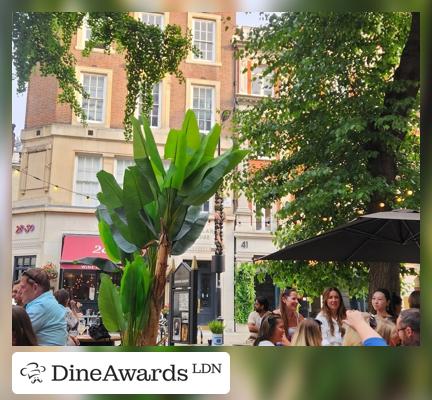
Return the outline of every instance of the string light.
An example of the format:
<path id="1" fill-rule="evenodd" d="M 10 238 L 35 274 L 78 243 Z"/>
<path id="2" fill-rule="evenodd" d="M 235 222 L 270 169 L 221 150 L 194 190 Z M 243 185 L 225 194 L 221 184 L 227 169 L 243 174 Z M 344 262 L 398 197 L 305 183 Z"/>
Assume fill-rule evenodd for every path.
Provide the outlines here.
<path id="1" fill-rule="evenodd" d="M 61 186 L 56 184 L 51 183 L 41 178 L 35 176 L 19 169 L 18 168 L 14 168 L 14 173 L 18 172 L 19 173 L 17 174 L 22 173 L 39 181 L 49 185 L 52 186 L 54 191 L 57 191 L 61 189 L 74 194 L 77 195 L 82 196 L 86 198 L 86 200 L 90 200 L 90 199 L 98 201 L 98 199 L 89 195 L 77 192 Z"/>
<path id="2" fill-rule="evenodd" d="M 379 202 L 379 207 L 382 208 L 386 207 L 385 206 L 385 203 L 381 202 L 380 204 Z"/>
<path id="3" fill-rule="evenodd" d="M 397 197 L 396 201 L 398 202 L 402 202 L 404 200 L 400 197 Z"/>
<path id="4" fill-rule="evenodd" d="M 408 190 L 407 193 L 407 195 L 411 196 L 413 193 L 413 191 L 412 190 Z"/>
<path id="5" fill-rule="evenodd" d="M 323 217 L 322 220 L 326 222 L 328 219 L 327 217 Z"/>

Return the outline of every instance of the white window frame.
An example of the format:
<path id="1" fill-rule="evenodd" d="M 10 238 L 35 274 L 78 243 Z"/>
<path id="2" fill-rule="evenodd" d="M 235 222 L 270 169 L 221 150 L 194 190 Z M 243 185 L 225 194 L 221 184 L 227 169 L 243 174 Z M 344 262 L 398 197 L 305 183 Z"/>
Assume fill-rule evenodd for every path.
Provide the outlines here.
<path id="1" fill-rule="evenodd" d="M 262 71 L 267 67 L 262 65 L 251 69 L 251 95 L 265 97 L 274 97 L 274 88 L 271 84 L 271 76 L 268 75 L 264 77 L 260 76 L 262 73 Z M 254 85 L 259 85 L 259 93 L 253 93 Z M 258 70 L 261 71 L 257 74 L 253 72 Z M 271 93 L 265 93 L 265 91 L 269 91 L 270 89 Z"/>
<path id="2" fill-rule="evenodd" d="M 108 76 L 105 74 L 85 71 L 81 71 L 81 83 L 84 87 L 84 75 L 103 77 L 103 87 L 102 110 L 102 120 L 95 120 L 89 119 L 89 115 L 86 113 L 87 120 L 86 121 L 90 123 L 101 124 L 105 123 L 106 110 L 107 102 L 107 86 Z M 90 97 L 86 100 L 83 96 L 81 99 L 81 105 L 84 111 L 88 111 L 83 107 L 84 101 L 89 101 L 93 98 Z M 100 99 L 96 98 L 96 101 L 100 101 Z M 91 93 L 86 92 L 89 94 Z M 85 92 L 85 87 L 84 90 Z"/>
<path id="3" fill-rule="evenodd" d="M 190 108 L 193 110 L 197 118 L 198 126 L 199 128 L 199 119 L 196 110 L 200 111 L 201 110 L 206 111 L 210 111 L 209 110 L 197 108 L 194 108 L 194 90 L 195 88 L 200 89 L 200 88 L 205 89 L 210 89 L 211 91 L 211 103 L 212 101 L 211 107 L 210 128 L 209 130 L 205 129 L 200 129 L 200 132 L 207 133 L 211 130 L 215 123 L 216 117 L 215 119 L 216 113 L 216 87 L 209 85 L 200 84 L 196 84 L 192 83 L 191 86 Z"/>
<path id="4" fill-rule="evenodd" d="M 95 183 L 97 182 L 98 187 L 96 193 L 91 193 L 81 190 L 78 186 L 78 166 L 80 158 L 99 158 L 99 164 L 98 171 L 102 170 L 103 164 L 103 159 L 102 155 L 98 154 L 76 154 L 75 157 L 74 175 L 73 186 L 73 205 L 81 207 L 90 207 L 95 208 L 99 204 L 98 200 L 93 200 L 92 197 L 96 198 L 96 194 L 101 190 L 100 185 L 96 177 L 96 172 L 95 175 L 95 180 L 87 181 L 88 182 Z M 81 178 L 80 182 L 87 182 L 82 179 Z M 86 195 L 91 197 L 88 199 L 84 196 Z"/>
<path id="5" fill-rule="evenodd" d="M 200 55 L 193 55 L 193 59 L 196 60 L 215 63 L 216 59 L 216 44 L 217 36 L 216 38 L 217 30 L 217 21 L 212 19 L 208 19 L 196 17 L 192 17 L 192 23 L 193 45 L 197 47 L 201 50 L 199 45 L 195 42 L 202 43 L 211 43 L 212 56 L 211 59 L 205 58 L 202 56 L 202 52 Z M 196 35 L 195 22 L 200 21 L 200 27 L 202 23 L 211 24 L 212 28 L 212 34 L 213 40 L 210 42 L 206 40 L 196 39 Z M 207 35 L 209 31 L 206 30 Z"/>
<path id="6" fill-rule="evenodd" d="M 150 24 L 153 25 L 158 26 L 163 30 L 165 26 L 165 17 L 164 13 L 159 13 L 143 12 L 139 12 L 138 15 L 139 20 L 144 23 L 148 24 L 148 22 L 144 22 L 143 19 L 143 17 L 144 15 L 150 17 L 161 17 L 161 24 Z"/>
<path id="7" fill-rule="evenodd" d="M 153 98 L 153 102 L 152 109 L 150 115 L 149 121 L 152 128 L 159 128 L 163 125 L 161 125 L 162 111 L 162 98 L 163 92 L 162 85 L 162 81 L 160 81 L 160 82 L 154 85 L 152 90 Z M 153 115 L 154 117 L 153 111 L 155 106 L 154 97 L 154 88 L 157 84 L 158 86 L 158 94 L 159 100 L 157 105 L 158 107 L 157 121 L 157 125 L 153 125 Z M 139 95 L 138 97 L 136 111 L 135 110 L 135 115 L 138 119 L 141 114 L 141 96 Z"/>
<path id="8" fill-rule="evenodd" d="M 114 167 L 114 171 L 115 171 L 114 175 L 116 182 L 120 185 L 118 186 L 123 187 L 124 174 L 126 170 L 129 166 L 134 165 L 134 159 L 130 157 L 117 157 L 115 158 Z M 127 162 L 130 161 L 130 164 L 126 165 L 121 176 L 119 174 L 119 164 L 125 162 Z"/>
<path id="9" fill-rule="evenodd" d="M 273 211 L 271 207 L 267 208 L 261 208 L 261 215 L 258 215 L 257 209 L 255 206 L 255 230 L 258 231 L 273 232 L 274 230 L 274 224 Z M 267 226 L 266 223 L 266 211 L 269 210 L 270 218 L 269 224 Z M 259 229 L 258 225 L 260 223 L 261 227 Z"/>

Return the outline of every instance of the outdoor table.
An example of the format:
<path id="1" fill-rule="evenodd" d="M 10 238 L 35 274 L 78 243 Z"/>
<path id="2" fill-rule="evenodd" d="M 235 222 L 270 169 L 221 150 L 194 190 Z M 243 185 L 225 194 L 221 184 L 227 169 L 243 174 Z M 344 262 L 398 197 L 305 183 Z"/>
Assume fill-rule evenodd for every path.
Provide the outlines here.
<path id="1" fill-rule="evenodd" d="M 77 338 L 79 341 L 81 346 L 114 346 L 116 341 L 120 341 L 121 339 L 120 334 L 114 333 L 110 333 L 110 338 L 97 339 L 93 339 L 91 336 L 86 334 L 82 335 L 78 335 Z"/>

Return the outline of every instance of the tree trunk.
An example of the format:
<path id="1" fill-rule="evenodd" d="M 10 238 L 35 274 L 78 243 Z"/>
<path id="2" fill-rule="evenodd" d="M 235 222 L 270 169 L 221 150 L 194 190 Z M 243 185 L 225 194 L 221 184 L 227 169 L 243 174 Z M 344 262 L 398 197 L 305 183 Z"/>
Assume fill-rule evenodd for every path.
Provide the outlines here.
<path id="1" fill-rule="evenodd" d="M 167 239 L 167 235 L 163 232 L 160 236 L 157 254 L 155 273 L 152 288 L 152 292 L 150 298 L 151 303 L 150 306 L 148 324 L 141 337 L 138 345 L 143 346 L 152 346 L 157 344 L 157 338 L 159 326 L 159 320 L 165 293 L 166 277 L 170 244 Z"/>
<path id="2" fill-rule="evenodd" d="M 419 91 L 420 69 L 420 16 L 418 12 L 413 12 L 412 16 L 410 32 L 400 59 L 400 63 L 394 74 L 394 82 L 406 82 L 403 90 L 390 84 L 384 99 L 384 110 L 381 116 L 398 114 L 403 117 L 407 117 L 411 111 L 415 102 L 408 102 L 409 99 L 415 100 Z M 377 157 L 369 159 L 368 170 L 373 177 L 383 177 L 390 186 L 395 180 L 398 173 L 395 150 L 389 148 L 385 142 L 378 139 L 367 142 L 365 149 L 377 151 Z M 369 306 L 370 298 L 375 290 L 380 287 L 387 289 L 391 292 L 400 293 L 400 287 L 399 264 L 391 263 L 370 263 L 369 286 Z M 376 193 L 372 194 L 367 211 L 371 213 L 389 210 L 389 196 L 394 196 L 393 193 Z M 387 133 L 402 141 L 407 134 L 403 131 L 399 131 L 394 128 Z M 378 132 L 373 120 L 368 123 L 368 131 L 377 133 L 376 137 L 379 137 Z M 380 207 L 380 202 L 384 203 L 384 207 Z M 394 104 L 398 104 L 397 112 Z"/>

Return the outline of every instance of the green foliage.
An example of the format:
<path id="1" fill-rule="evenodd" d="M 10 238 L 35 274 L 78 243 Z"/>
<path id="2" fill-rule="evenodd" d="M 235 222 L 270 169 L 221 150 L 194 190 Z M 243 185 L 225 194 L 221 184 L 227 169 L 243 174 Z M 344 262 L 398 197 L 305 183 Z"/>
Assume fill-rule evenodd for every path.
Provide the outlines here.
<path id="1" fill-rule="evenodd" d="M 256 297 L 254 283 L 254 279 L 256 275 L 257 265 L 250 263 L 243 263 L 236 267 L 235 272 L 235 320 L 239 323 L 246 324 L 250 312 L 254 310 L 254 302 Z"/>
<path id="2" fill-rule="evenodd" d="M 222 334 L 224 330 L 225 327 L 222 321 L 214 320 L 213 320 L 208 323 L 208 327 L 212 333 L 217 334 Z"/>
<path id="3" fill-rule="evenodd" d="M 181 130 L 170 130 L 165 147 L 165 158 L 171 162 L 166 173 L 147 119 L 132 117 L 134 165 L 126 169 L 122 187 L 118 185 L 113 176 L 105 171 L 99 171 L 97 175 L 102 191 L 97 195 L 101 204 L 97 208 L 96 215 L 99 221 L 99 231 L 109 257 L 120 258 L 124 268 L 120 289 L 121 308 L 126 322 L 124 343 L 137 344 L 141 331 L 147 328 L 152 302 L 158 304 L 162 301 L 166 274 L 167 259 L 169 254 L 175 255 L 184 253 L 198 238 L 208 219 L 208 213 L 202 211 L 202 204 L 214 194 L 226 174 L 230 172 L 247 153 L 235 146 L 220 156 L 214 157 L 215 143 L 219 137 L 220 128 L 217 124 L 208 136 L 200 134 L 194 113 L 190 109 L 186 114 Z M 101 316 L 105 320 L 103 313 L 110 313 L 110 308 L 105 308 Z"/>
<path id="4" fill-rule="evenodd" d="M 59 101 L 70 105 L 73 111 L 84 123 L 86 119 L 85 113 L 77 99 L 76 93 L 84 97 L 88 97 L 75 74 L 75 58 L 71 51 L 71 42 L 73 36 L 81 26 L 85 17 L 93 34 L 81 54 L 88 56 L 94 46 L 102 47 L 107 54 L 114 48 L 116 52 L 124 55 L 127 78 L 127 91 L 124 121 L 126 139 L 130 139 L 132 133 L 130 118 L 134 113 L 138 99 L 141 95 L 143 115 L 148 115 L 152 105 L 152 87 L 167 74 L 173 74 L 183 81 L 183 76 L 179 68 L 180 63 L 192 49 L 190 33 L 182 34 L 180 26 L 168 25 L 162 30 L 157 26 L 145 24 L 135 19 L 126 12 L 15 12 L 13 20 L 12 40 L 13 46 L 13 60 L 18 81 L 18 92 L 23 92 L 33 70 L 36 66 L 43 76 L 53 75 L 57 78 L 61 90 Z"/>
<path id="5" fill-rule="evenodd" d="M 287 13 L 270 17 L 268 25 L 254 29 L 239 47 L 238 56 L 253 59 L 255 65 L 267 65 L 262 74 L 276 86 L 277 96 L 264 98 L 251 107 L 237 111 L 234 118 L 235 129 L 241 141 L 250 145 L 249 160 L 265 155 L 273 160 L 262 168 L 251 173 L 246 166 L 236 177 L 237 187 L 260 207 L 265 207 L 277 201 L 282 202 L 278 215 L 281 225 L 276 233 L 276 243 L 279 247 L 314 236 L 355 218 L 361 214 L 378 210 L 380 201 L 385 204 L 385 209 L 402 208 L 418 209 L 420 204 L 419 137 L 413 133 L 418 129 L 419 115 L 418 77 L 413 72 L 411 80 L 401 77 L 401 70 L 412 64 L 412 71 L 416 71 L 416 51 L 412 51 L 413 58 L 401 60 L 402 51 L 407 46 L 412 16 L 408 13 Z M 270 275 L 283 286 L 292 284 L 304 290 L 309 295 L 320 292 L 327 284 L 337 284 L 350 290 L 352 294 L 365 289 L 367 268 L 354 264 L 342 266 L 329 263 L 320 263 L 313 266 L 303 262 L 269 263 Z"/>

